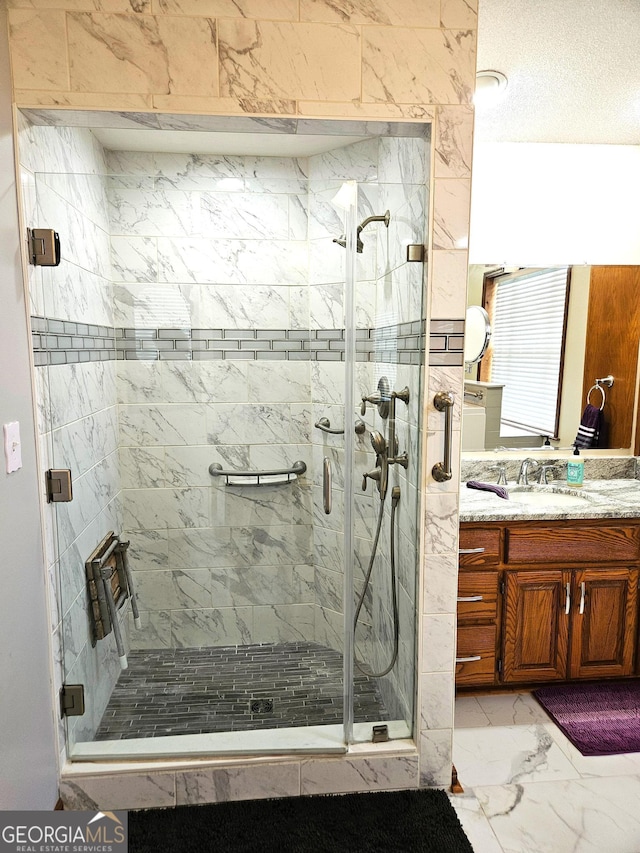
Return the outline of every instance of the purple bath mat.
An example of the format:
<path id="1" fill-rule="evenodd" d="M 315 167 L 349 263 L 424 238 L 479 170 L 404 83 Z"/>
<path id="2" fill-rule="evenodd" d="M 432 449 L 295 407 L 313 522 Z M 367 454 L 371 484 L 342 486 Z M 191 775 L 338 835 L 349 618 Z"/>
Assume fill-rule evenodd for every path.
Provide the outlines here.
<path id="1" fill-rule="evenodd" d="M 564 733 L 583 755 L 590 756 L 640 752 L 640 680 L 620 682 L 602 682 L 583 684 L 568 684 L 539 688 L 532 693 Z"/>

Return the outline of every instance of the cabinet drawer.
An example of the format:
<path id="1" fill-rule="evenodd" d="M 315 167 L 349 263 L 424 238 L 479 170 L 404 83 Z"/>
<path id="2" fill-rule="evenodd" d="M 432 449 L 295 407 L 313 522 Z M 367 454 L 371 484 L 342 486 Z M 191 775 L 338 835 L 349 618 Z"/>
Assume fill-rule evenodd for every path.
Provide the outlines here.
<path id="1" fill-rule="evenodd" d="M 456 671 L 456 684 L 491 684 L 495 682 L 496 628 L 493 624 L 488 626 L 459 627 L 457 632 Z"/>
<path id="2" fill-rule="evenodd" d="M 460 529 L 459 542 L 459 563 L 460 567 L 472 568 L 498 564 L 500 555 L 500 529 L 482 528 Z"/>
<path id="3" fill-rule="evenodd" d="M 497 604 L 498 572 L 463 571 L 459 574 L 458 585 L 458 596 L 457 613 L 459 621 L 474 619 L 495 619 L 497 615 Z"/>
<path id="4" fill-rule="evenodd" d="M 547 563 L 579 563 L 625 561 L 634 561 L 640 558 L 640 527 L 608 527 L 590 526 L 577 528 L 565 527 L 541 527 L 522 529 L 510 529 L 506 530 L 505 562 L 538 564 Z"/>

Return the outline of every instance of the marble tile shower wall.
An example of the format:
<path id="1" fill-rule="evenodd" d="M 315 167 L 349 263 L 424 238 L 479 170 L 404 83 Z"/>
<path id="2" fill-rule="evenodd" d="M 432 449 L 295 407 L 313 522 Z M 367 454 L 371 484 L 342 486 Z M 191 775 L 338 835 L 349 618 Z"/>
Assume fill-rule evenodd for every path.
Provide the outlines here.
<path id="1" fill-rule="evenodd" d="M 71 468 L 73 479 L 73 502 L 45 505 L 46 551 L 50 583 L 51 626 L 55 656 L 56 692 L 63 681 L 85 684 L 87 712 L 81 717 L 69 718 L 70 739 L 89 740 L 95 732 L 120 670 L 112 636 L 91 648 L 84 568 L 85 560 L 109 530 L 121 530 L 115 361 L 78 361 L 74 363 L 38 366 L 35 373 L 42 468 Z M 59 231 L 64 261 L 57 267 L 28 267 L 31 314 L 48 320 L 49 330 L 64 332 L 64 321 L 113 327 L 109 241 L 104 183 L 105 161 L 101 146 L 88 129 L 36 127 L 20 116 L 19 141 L 25 224 L 31 227 L 51 227 Z M 60 731 L 60 749 L 64 743 L 64 732 Z"/>
<path id="2" fill-rule="evenodd" d="M 314 588 L 311 564 L 312 514 L 310 439 L 311 398 L 309 352 L 301 349 L 309 340 L 306 161 L 286 158 L 225 157 L 109 152 L 108 193 L 115 294 L 115 324 L 125 330 L 117 345 L 125 357 L 118 362 L 124 524 L 132 539 L 132 559 L 143 622 L 142 630 L 131 629 L 134 647 L 179 647 L 314 639 Z M 213 482 L 207 467 L 217 461 L 226 469 L 253 470 L 287 467 L 300 458 L 308 464 L 310 473 L 290 487 L 233 488 Z M 273 350 L 268 339 L 276 337 L 289 352 Z"/>

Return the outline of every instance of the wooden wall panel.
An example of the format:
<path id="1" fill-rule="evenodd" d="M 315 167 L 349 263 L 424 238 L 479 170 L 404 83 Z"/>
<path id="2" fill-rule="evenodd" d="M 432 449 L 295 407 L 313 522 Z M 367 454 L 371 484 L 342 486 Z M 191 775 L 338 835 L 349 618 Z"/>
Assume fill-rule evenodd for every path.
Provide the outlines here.
<path id="1" fill-rule="evenodd" d="M 583 400 L 596 379 L 612 374 L 615 380 L 614 386 L 606 391 L 606 402 L 604 411 L 606 430 L 605 448 L 622 448 L 631 446 L 633 431 L 633 414 L 637 379 L 638 349 L 640 334 L 640 266 L 593 266 L 591 272 L 584 373 L 583 378 Z M 592 404 L 599 405 L 601 399 L 598 392 L 594 391 L 591 398 Z"/>

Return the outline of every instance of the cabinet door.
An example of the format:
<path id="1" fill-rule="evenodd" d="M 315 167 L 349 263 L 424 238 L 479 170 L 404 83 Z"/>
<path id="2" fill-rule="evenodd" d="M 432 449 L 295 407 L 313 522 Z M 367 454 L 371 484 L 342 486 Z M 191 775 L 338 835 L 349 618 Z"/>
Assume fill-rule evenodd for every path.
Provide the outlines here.
<path id="1" fill-rule="evenodd" d="M 503 682 L 524 682 L 547 681 L 565 679 L 567 675 L 569 616 L 566 611 L 570 602 L 570 572 L 559 570 L 543 571 L 505 571 L 505 603 L 503 629 Z"/>
<path id="2" fill-rule="evenodd" d="M 574 592 L 572 606 L 572 625 L 570 671 L 570 678 L 621 676 L 632 675 L 636 629 L 636 605 L 638 578 L 638 570 L 625 568 L 615 569 L 592 568 L 574 571 Z"/>

